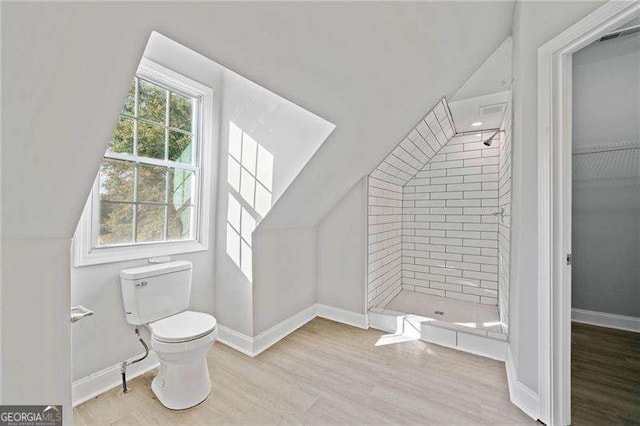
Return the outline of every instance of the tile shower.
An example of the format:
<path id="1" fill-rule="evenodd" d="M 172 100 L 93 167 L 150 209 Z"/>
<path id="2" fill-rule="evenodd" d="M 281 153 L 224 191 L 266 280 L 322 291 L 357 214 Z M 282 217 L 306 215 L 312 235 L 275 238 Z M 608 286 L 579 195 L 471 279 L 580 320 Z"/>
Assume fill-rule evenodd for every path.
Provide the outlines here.
<path id="1" fill-rule="evenodd" d="M 507 105 L 500 132 L 481 132 L 462 135 L 456 134 L 455 125 L 447 104 L 443 98 L 369 176 L 368 224 L 369 228 L 368 257 L 368 307 L 370 312 L 420 315 L 433 320 L 433 324 L 459 329 L 505 341 L 507 333 L 509 274 L 511 185 L 511 111 Z M 489 147 L 483 143 L 495 135 Z"/>

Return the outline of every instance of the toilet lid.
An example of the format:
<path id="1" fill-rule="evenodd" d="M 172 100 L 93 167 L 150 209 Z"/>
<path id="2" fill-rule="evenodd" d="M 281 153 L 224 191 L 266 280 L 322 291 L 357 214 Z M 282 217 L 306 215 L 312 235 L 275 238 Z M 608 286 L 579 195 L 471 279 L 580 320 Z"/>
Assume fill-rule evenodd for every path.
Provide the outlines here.
<path id="1" fill-rule="evenodd" d="M 185 311 L 177 314 L 148 324 L 153 334 L 153 338 L 159 341 L 173 343 L 190 341 L 206 335 L 212 332 L 216 327 L 217 323 L 214 317 L 205 313 L 189 311 Z"/>

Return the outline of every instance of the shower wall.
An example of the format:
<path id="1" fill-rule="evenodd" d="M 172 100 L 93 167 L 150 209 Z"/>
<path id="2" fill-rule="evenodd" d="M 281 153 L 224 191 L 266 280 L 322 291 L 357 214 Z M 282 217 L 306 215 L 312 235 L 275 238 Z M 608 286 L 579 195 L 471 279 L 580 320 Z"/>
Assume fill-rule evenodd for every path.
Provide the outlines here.
<path id="1" fill-rule="evenodd" d="M 443 99 L 421 120 L 409 134 L 380 164 L 370 175 L 368 181 L 369 193 L 368 212 L 368 308 L 383 306 L 402 290 L 402 272 L 403 186 L 419 172 L 424 166 L 448 141 L 456 133 L 446 101 Z"/>
<path id="2" fill-rule="evenodd" d="M 499 208 L 499 166 L 500 144 L 497 136 L 490 148 L 481 143 L 493 134 L 485 134 L 454 137 L 433 156 L 404 187 L 402 255 L 402 288 L 471 302 L 494 305 L 498 304 L 498 218 L 495 214 Z"/>

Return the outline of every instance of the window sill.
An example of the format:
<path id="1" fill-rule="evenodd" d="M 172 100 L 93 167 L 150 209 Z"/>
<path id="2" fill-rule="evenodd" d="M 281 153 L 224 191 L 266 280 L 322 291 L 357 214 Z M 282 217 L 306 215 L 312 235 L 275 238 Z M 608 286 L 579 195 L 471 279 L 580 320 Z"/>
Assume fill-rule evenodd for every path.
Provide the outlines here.
<path id="1" fill-rule="evenodd" d="M 92 249 L 85 252 L 79 249 L 74 241 L 74 267 L 81 267 L 101 264 L 121 262 L 140 259 L 172 255 L 204 251 L 209 248 L 200 242 L 196 241 L 187 241 L 185 242 L 179 242 L 152 244 L 140 246 L 117 247 Z"/>

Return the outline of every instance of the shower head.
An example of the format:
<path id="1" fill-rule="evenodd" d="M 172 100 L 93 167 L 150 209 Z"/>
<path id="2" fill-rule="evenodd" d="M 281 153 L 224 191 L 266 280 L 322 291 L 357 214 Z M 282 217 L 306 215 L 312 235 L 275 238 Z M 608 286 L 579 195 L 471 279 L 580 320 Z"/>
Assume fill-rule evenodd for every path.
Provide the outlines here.
<path id="1" fill-rule="evenodd" d="M 501 132 L 504 130 L 496 130 L 495 133 L 482 143 L 486 146 L 491 146 L 494 138 Z"/>

